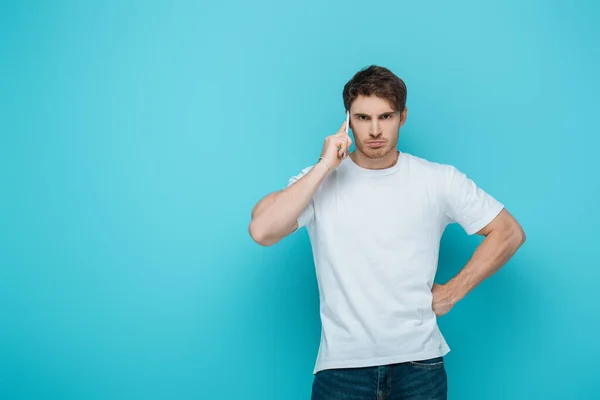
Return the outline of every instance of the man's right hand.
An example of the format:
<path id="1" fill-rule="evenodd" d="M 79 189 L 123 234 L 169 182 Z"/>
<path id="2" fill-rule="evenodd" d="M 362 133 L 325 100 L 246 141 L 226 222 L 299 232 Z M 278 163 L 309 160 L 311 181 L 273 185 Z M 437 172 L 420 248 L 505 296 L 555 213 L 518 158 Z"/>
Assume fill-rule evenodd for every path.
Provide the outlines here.
<path id="1" fill-rule="evenodd" d="M 349 136 L 345 131 L 346 123 L 344 122 L 337 133 L 326 138 L 321 155 L 323 159 L 318 162 L 318 168 L 313 168 L 300 179 L 285 189 L 269 194 L 259 201 L 252 211 L 252 219 L 249 226 L 250 235 L 258 243 L 264 246 L 271 246 L 292 232 L 297 226 L 299 216 L 306 208 L 320 185 L 329 174 L 328 169 L 323 164 L 327 164 L 331 171 L 339 166 L 344 157 L 344 151 L 348 150 L 352 142 Z"/>
<path id="2" fill-rule="evenodd" d="M 331 169 L 332 171 L 340 165 L 344 157 L 344 153 L 350 148 L 352 141 L 349 135 L 345 132 L 346 126 L 345 120 L 338 132 L 333 135 L 326 137 L 323 147 L 321 155 Z"/>

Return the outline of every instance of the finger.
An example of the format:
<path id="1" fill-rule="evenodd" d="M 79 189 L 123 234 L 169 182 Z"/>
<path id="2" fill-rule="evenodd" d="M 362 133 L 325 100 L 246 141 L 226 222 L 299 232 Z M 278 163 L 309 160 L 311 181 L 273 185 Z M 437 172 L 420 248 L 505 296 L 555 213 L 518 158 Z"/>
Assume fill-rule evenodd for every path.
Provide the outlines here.
<path id="1" fill-rule="evenodd" d="M 344 154 L 344 158 L 347 157 L 352 143 L 352 141 L 347 133 L 346 135 L 345 133 L 344 138 L 346 146 Z"/>
<path id="2" fill-rule="evenodd" d="M 346 128 L 346 121 L 344 121 L 341 126 L 337 133 L 338 134 L 345 134 Z"/>
<path id="3" fill-rule="evenodd" d="M 339 155 L 342 150 L 342 142 L 338 137 L 334 136 L 331 141 L 333 145 L 335 148 L 335 150 L 338 154 Z"/>
<path id="4" fill-rule="evenodd" d="M 339 140 L 337 150 L 338 148 L 338 157 L 344 157 L 344 154 L 347 149 L 347 141 L 342 139 L 343 140 Z"/>
<path id="5" fill-rule="evenodd" d="M 348 149 L 349 149 L 353 142 L 352 141 L 352 140 L 349 135 L 346 134 L 345 136 L 347 141 L 347 145 Z"/>
<path id="6" fill-rule="evenodd" d="M 345 135 L 339 137 L 342 141 L 344 145 L 343 148 L 344 151 L 342 157 L 346 157 L 352 143 L 352 141 L 348 135 L 344 134 Z"/>
<path id="7" fill-rule="evenodd" d="M 338 137 L 336 137 L 332 139 L 332 143 L 333 143 L 335 147 L 337 152 L 339 153 L 339 151 L 343 149 L 343 140 L 342 140 Z"/>

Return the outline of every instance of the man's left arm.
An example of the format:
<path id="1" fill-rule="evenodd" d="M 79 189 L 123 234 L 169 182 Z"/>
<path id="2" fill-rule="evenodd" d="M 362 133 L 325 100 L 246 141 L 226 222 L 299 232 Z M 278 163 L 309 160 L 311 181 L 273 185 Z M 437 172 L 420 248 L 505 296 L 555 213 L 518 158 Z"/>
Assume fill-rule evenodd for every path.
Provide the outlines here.
<path id="1" fill-rule="evenodd" d="M 476 233 L 485 237 L 468 262 L 458 274 L 444 285 L 434 284 L 432 289 L 433 295 L 433 308 L 437 316 L 445 314 L 459 301 L 483 281 L 499 270 L 515 253 L 525 241 L 526 237 L 523 229 L 517 221 L 505 208 L 488 224 Z"/>

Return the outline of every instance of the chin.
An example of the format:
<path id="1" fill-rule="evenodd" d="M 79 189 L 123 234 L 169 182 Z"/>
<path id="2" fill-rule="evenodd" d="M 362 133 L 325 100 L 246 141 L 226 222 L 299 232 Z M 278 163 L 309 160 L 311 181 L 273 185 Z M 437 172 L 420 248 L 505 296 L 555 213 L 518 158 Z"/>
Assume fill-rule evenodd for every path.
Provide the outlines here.
<path id="1" fill-rule="evenodd" d="M 367 157 L 373 159 L 377 159 L 382 158 L 389 154 L 390 153 L 395 151 L 396 150 L 394 147 L 390 148 L 370 149 L 372 148 L 366 147 L 366 149 L 364 149 L 363 154 Z"/>

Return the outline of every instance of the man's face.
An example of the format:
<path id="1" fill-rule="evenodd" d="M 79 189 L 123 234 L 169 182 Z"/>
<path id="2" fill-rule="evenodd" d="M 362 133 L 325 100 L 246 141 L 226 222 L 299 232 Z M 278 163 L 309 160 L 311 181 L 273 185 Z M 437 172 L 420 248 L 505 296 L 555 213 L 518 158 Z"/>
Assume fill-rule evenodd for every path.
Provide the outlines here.
<path id="1" fill-rule="evenodd" d="M 354 135 L 354 142 L 357 150 L 368 158 L 375 159 L 381 158 L 392 152 L 396 152 L 399 134 L 399 130 L 406 120 L 407 113 L 406 109 L 401 113 L 393 109 L 387 100 L 372 95 L 370 96 L 358 96 L 353 102 L 350 108 L 350 126 Z"/>

